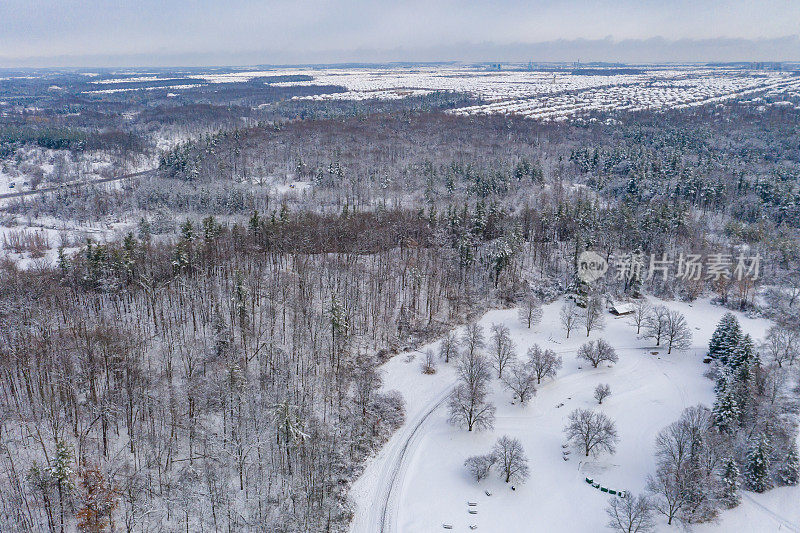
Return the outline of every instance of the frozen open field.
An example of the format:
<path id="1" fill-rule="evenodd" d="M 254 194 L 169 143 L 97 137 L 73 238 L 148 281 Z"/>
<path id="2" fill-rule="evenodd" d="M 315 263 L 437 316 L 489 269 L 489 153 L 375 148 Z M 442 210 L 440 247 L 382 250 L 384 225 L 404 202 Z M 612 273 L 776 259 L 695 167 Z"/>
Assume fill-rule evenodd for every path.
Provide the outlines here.
<path id="1" fill-rule="evenodd" d="M 352 490 L 358 509 L 351 529 L 355 533 L 387 532 L 416 533 L 443 531 L 443 523 L 453 524 L 453 531 L 469 531 L 472 524 L 480 531 L 498 533 L 531 532 L 579 532 L 604 530 L 608 496 L 586 484 L 583 477 L 590 476 L 604 486 L 638 493 L 644 490 L 647 474 L 654 472 L 654 440 L 659 430 L 677 419 L 684 408 L 700 403 L 713 404 L 713 382 L 702 375 L 708 367 L 701 362 L 709 339 L 724 310 L 704 300 L 693 303 L 665 302 L 685 314 L 694 335 L 693 348 L 670 355 L 638 337 L 628 318 L 607 318 L 605 331 L 593 332 L 590 338 L 604 338 L 616 347 L 621 361 L 612 367 L 580 368 L 574 352 L 586 339 L 585 332 L 573 332 L 567 341 L 558 322 L 559 302 L 545 306 L 542 323 L 530 331 L 518 322 L 515 310 L 490 311 L 479 322 L 487 329 L 492 323 L 501 322 L 509 327 L 521 357 L 533 343 L 557 351 L 565 363 L 557 378 L 542 384 L 528 406 L 512 405 L 512 395 L 494 380 L 491 397 L 498 410 L 494 430 L 473 434 L 448 424 L 446 403 L 440 403 L 455 383 L 454 366 L 441 363 L 434 376 L 420 374 L 419 357 L 410 363 L 402 354 L 384 365 L 385 388 L 400 390 L 407 401 L 407 422 L 369 465 Z M 767 532 L 800 530 L 800 511 L 795 504 L 800 493 L 799 487 L 783 487 L 764 494 L 745 493 L 741 506 L 722 513 L 720 523 L 697 526 L 696 531 L 736 531 Z M 587 460 L 575 449 L 566 461 L 562 460 L 563 428 L 572 409 L 589 407 L 604 412 L 616 422 L 620 438 L 617 453 Z M 462 465 L 467 456 L 488 452 L 496 439 L 504 434 L 520 439 L 530 462 L 531 478 L 514 491 L 494 475 L 476 484 Z M 769 321 L 749 319 L 739 314 L 743 329 L 757 340 L 762 338 Z M 609 383 L 613 394 L 599 406 L 592 396 L 597 383 Z M 659 531 L 672 531 L 680 526 L 669 527 L 659 517 Z M 467 501 L 477 502 L 475 515 L 468 514 Z"/>

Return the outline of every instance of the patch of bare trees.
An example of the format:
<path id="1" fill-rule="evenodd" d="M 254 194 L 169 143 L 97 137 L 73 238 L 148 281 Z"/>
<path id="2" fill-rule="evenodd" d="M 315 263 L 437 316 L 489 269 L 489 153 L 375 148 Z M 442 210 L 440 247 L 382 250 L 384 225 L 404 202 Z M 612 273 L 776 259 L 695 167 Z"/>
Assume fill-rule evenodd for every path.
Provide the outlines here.
<path id="1" fill-rule="evenodd" d="M 506 483 L 524 481 L 531 475 L 527 457 L 519 440 L 508 436 L 502 436 L 496 442 L 489 454 L 471 456 L 465 461 L 465 465 L 472 478 L 479 481 L 487 477 L 493 467 Z"/>

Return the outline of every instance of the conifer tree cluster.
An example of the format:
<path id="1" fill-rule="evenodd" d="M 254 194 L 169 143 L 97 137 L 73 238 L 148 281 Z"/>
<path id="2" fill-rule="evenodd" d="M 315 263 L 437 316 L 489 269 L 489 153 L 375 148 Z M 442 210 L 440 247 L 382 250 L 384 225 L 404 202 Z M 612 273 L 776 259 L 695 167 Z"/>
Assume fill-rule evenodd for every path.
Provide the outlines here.
<path id="1" fill-rule="evenodd" d="M 723 439 L 736 453 L 724 462 L 722 480 L 723 490 L 721 500 L 729 507 L 738 505 L 739 497 L 737 492 L 740 484 L 749 490 L 763 492 L 770 489 L 775 483 L 793 485 L 800 479 L 800 467 L 795 441 L 796 422 L 783 416 L 777 408 L 781 391 L 785 381 L 783 368 L 778 364 L 763 365 L 755 344 L 750 335 L 744 333 L 738 320 L 732 313 L 725 313 L 710 340 L 708 354 L 713 360 L 717 375 L 715 387 L 715 401 L 712 411 L 714 424 Z"/>
<path id="2" fill-rule="evenodd" d="M 713 410 L 716 425 L 724 432 L 733 433 L 743 422 L 748 408 L 753 406 L 748 405 L 755 374 L 759 371 L 760 361 L 752 337 L 743 333 L 737 318 L 731 313 L 725 313 L 713 335 L 709 344 L 709 355 L 717 362 L 718 375 L 715 388 L 716 398 Z"/>

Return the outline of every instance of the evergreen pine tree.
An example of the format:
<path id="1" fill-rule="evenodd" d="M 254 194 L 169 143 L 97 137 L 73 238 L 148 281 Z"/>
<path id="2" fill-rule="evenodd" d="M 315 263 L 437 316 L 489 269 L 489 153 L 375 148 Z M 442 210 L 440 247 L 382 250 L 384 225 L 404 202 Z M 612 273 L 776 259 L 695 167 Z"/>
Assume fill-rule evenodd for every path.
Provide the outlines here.
<path id="1" fill-rule="evenodd" d="M 251 232 L 255 234 L 257 233 L 260 227 L 262 222 L 257 209 L 250 218 L 248 223 L 248 227 Z"/>
<path id="2" fill-rule="evenodd" d="M 752 442 L 748 451 L 745 472 L 745 478 L 748 488 L 756 492 L 765 492 L 770 486 L 769 444 L 765 435 L 762 433 L 759 437 Z"/>
<path id="3" fill-rule="evenodd" d="M 208 216 L 202 220 L 203 235 L 205 243 L 210 243 L 219 235 L 220 229 L 219 225 L 216 220 L 213 216 Z"/>
<path id="4" fill-rule="evenodd" d="M 712 411 L 715 425 L 723 432 L 732 432 L 738 424 L 740 417 L 740 404 L 738 396 L 738 389 L 737 384 L 730 373 L 725 373 L 719 377 L 716 388 L 717 392 L 717 396 Z"/>
<path id="5" fill-rule="evenodd" d="M 624 199 L 626 201 L 634 202 L 638 201 L 640 194 L 637 179 L 635 175 L 631 175 L 626 188 Z"/>
<path id="6" fill-rule="evenodd" d="M 797 447 L 796 444 L 792 444 L 789 450 L 786 461 L 780 473 L 782 481 L 788 485 L 797 485 L 800 480 L 800 461 L 798 457 Z"/>
<path id="7" fill-rule="evenodd" d="M 740 503 L 741 497 L 739 493 L 739 488 L 740 484 L 739 480 L 740 472 L 738 466 L 733 458 L 728 458 L 725 463 L 722 478 L 722 491 L 721 498 L 723 503 L 729 508 L 735 507 Z"/>
<path id="8" fill-rule="evenodd" d="M 58 492 L 61 531 L 64 531 L 65 517 L 65 501 L 69 499 L 71 493 L 74 487 L 74 472 L 72 468 L 72 449 L 64 442 L 60 440 L 56 442 L 56 451 L 55 456 L 51 459 L 51 464 L 48 470 L 48 474 L 53 481 Z"/>
<path id="9" fill-rule="evenodd" d="M 182 224 L 180 229 L 181 231 L 181 235 L 182 239 L 188 242 L 192 242 L 196 239 L 196 234 L 194 226 L 191 220 L 186 220 L 184 224 Z"/>
<path id="10" fill-rule="evenodd" d="M 736 379 L 742 383 L 747 383 L 750 378 L 751 369 L 757 361 L 757 357 L 754 343 L 751 336 L 748 334 L 740 338 L 738 343 L 729 351 L 728 358 L 728 366 L 737 372 Z"/>
<path id="11" fill-rule="evenodd" d="M 139 222 L 139 226 L 138 231 L 139 237 L 142 241 L 149 242 L 150 238 L 152 234 L 152 228 L 150 222 L 146 218 L 142 217 Z"/>
<path id="12" fill-rule="evenodd" d="M 741 328 L 737 318 L 731 313 L 726 313 L 722 318 L 713 334 L 709 344 L 709 357 L 719 360 L 723 364 L 727 364 L 728 358 L 732 351 L 739 343 L 741 335 Z"/>
<path id="13" fill-rule="evenodd" d="M 58 248 L 58 260 L 57 258 L 58 267 L 61 272 L 62 276 L 66 276 L 69 271 L 69 261 L 65 254 L 63 246 Z"/>

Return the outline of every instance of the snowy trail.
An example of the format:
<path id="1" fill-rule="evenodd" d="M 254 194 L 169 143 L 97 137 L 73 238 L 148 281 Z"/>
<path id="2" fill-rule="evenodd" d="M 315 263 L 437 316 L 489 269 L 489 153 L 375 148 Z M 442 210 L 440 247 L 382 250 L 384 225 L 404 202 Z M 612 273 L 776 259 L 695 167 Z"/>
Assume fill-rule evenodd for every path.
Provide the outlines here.
<path id="1" fill-rule="evenodd" d="M 407 469 L 407 459 L 412 453 L 416 444 L 424 433 L 423 427 L 431 417 L 446 401 L 455 384 L 455 380 L 446 387 L 444 391 L 423 406 L 409 425 L 393 436 L 390 442 L 376 460 L 383 462 L 379 477 L 381 485 L 376 493 L 367 514 L 368 520 L 360 522 L 354 520 L 352 532 L 369 531 L 361 528 L 380 526 L 380 533 L 390 533 L 396 530 L 397 517 L 399 509 L 399 494 L 402 488 L 404 476 Z M 557 354 L 577 353 L 577 348 L 556 350 Z M 553 384 L 543 384 L 546 387 Z M 569 376 L 575 378 L 579 376 Z"/>
<path id="2" fill-rule="evenodd" d="M 743 498 L 776 521 L 780 525 L 795 533 L 800 533 L 800 527 L 777 513 L 771 510 L 757 501 L 744 491 L 742 492 Z"/>
<path id="3" fill-rule="evenodd" d="M 364 492 L 357 499 L 362 502 L 363 507 L 358 509 L 351 526 L 351 531 L 355 533 L 386 533 L 394 531 L 399 502 L 398 494 L 407 468 L 406 458 L 411 454 L 420 437 L 424 432 L 420 431 L 433 414 L 445 403 L 455 383 L 455 379 L 451 378 L 444 384 L 437 387 L 439 392 L 421 405 L 414 405 L 412 417 L 398 432 L 394 434 L 378 455 L 371 460 L 362 478 L 369 477 L 372 483 L 367 483 Z"/>
<path id="4" fill-rule="evenodd" d="M 91 180 L 81 180 L 65 183 L 58 185 L 48 186 L 32 190 L 0 194 L 0 200 L 12 198 L 23 197 L 61 190 L 68 188 L 89 185 L 93 185 L 112 182 L 154 174 L 158 169 L 152 169 L 128 174 L 106 178 L 102 178 Z"/>
<path id="5" fill-rule="evenodd" d="M 435 411 L 445 403 L 452 389 L 450 386 L 416 422 L 413 426 L 409 427 L 404 438 L 394 447 L 399 449 L 393 454 L 392 461 L 387 461 L 385 466 L 392 469 L 388 476 L 382 476 L 386 481 L 380 503 L 380 533 L 390 533 L 393 529 L 398 509 L 398 490 L 402 484 L 403 476 L 406 469 L 406 464 L 405 460 L 413 444 L 418 441 L 417 437 L 420 429 Z"/>

